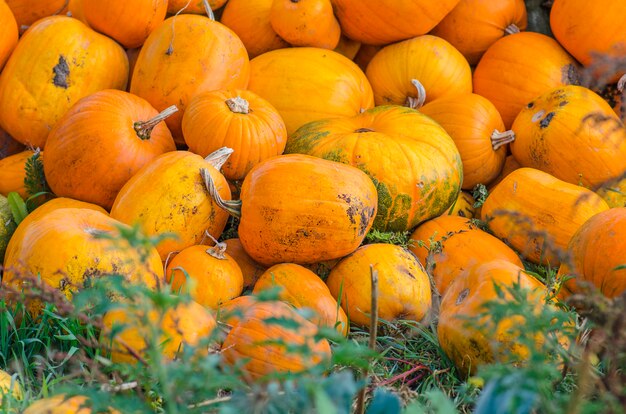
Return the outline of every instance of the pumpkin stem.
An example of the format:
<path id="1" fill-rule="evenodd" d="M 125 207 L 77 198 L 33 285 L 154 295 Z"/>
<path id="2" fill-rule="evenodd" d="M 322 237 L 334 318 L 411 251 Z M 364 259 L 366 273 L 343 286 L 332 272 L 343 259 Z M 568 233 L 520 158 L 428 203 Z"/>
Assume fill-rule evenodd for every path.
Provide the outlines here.
<path id="1" fill-rule="evenodd" d="M 491 136 L 491 142 L 494 152 L 503 146 L 512 142 L 515 140 L 515 133 L 511 130 L 501 132 L 495 129 Z"/>
<path id="2" fill-rule="evenodd" d="M 215 21 L 215 16 L 213 11 L 208 1 L 209 0 L 203 0 L 203 4 L 207 15 L 211 20 Z"/>
<path id="3" fill-rule="evenodd" d="M 154 127 L 179 110 L 174 104 L 161 112 L 156 116 L 146 121 L 138 121 L 133 124 L 133 128 L 134 128 L 139 138 L 143 140 L 148 140 Z"/>
<path id="4" fill-rule="evenodd" d="M 223 209 L 231 215 L 240 219 L 241 215 L 241 200 L 223 200 L 219 194 L 216 187 L 214 182 L 208 170 L 203 167 L 200 171 L 201 176 L 204 182 L 206 188 L 211 198 L 219 208 Z"/>
<path id="5" fill-rule="evenodd" d="M 234 97 L 236 98 L 231 98 L 225 101 L 226 104 L 233 113 L 246 114 L 250 113 L 249 102 L 239 96 Z"/>
<path id="6" fill-rule="evenodd" d="M 357 133 L 374 132 L 374 130 L 369 128 L 360 128 L 356 130 L 353 132 Z"/>
<path id="7" fill-rule="evenodd" d="M 625 91 L 626 87 L 626 74 L 624 74 L 618 81 L 617 83 L 617 87 L 618 91 L 622 93 Z"/>
<path id="8" fill-rule="evenodd" d="M 205 231 L 205 235 L 215 243 L 215 245 L 206 250 L 206 253 L 215 258 L 222 260 L 226 259 L 225 253 L 227 247 L 226 243 L 222 242 L 218 242 L 208 231 Z"/>
<path id="9" fill-rule="evenodd" d="M 222 147 L 217 150 L 213 152 L 206 157 L 205 156 L 205 161 L 209 162 L 211 165 L 219 171 L 228 159 L 229 157 L 234 151 L 233 149 L 226 147 Z"/>
<path id="10" fill-rule="evenodd" d="M 505 28 L 504 33 L 505 31 L 505 35 L 509 35 L 513 34 L 520 33 L 520 30 L 518 26 L 514 23 L 511 24 Z"/>
<path id="11" fill-rule="evenodd" d="M 407 97 L 405 105 L 413 109 L 417 109 L 421 108 L 424 104 L 426 99 L 426 91 L 424 87 L 421 82 L 416 79 L 412 79 L 411 82 L 416 89 L 417 90 L 416 97 L 410 97 L 412 96 Z"/>

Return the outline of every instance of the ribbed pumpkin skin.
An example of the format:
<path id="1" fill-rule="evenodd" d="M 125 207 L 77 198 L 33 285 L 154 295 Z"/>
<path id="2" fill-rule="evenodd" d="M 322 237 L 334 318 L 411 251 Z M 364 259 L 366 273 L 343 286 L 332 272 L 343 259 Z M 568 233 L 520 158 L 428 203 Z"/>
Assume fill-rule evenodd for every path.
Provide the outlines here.
<path id="1" fill-rule="evenodd" d="M 413 78 L 422 83 L 426 91 L 426 102 L 430 102 L 445 96 L 472 92 L 472 77 L 470 67 L 463 55 L 444 39 L 430 35 L 424 35 L 407 40 L 384 47 L 374 56 L 367 67 L 366 74 L 372 86 L 376 105 L 385 105 L 389 104 L 404 105 L 409 97 L 416 97 L 417 91 L 411 82 Z"/>
<path id="2" fill-rule="evenodd" d="M 504 37 L 492 44 L 482 57 L 473 74 L 473 80 L 474 92 L 490 100 L 496 107 L 500 113 L 506 128 L 510 128 L 516 116 L 528 102 L 552 88 L 577 83 L 576 69 L 577 63 L 555 40 L 543 34 L 531 32 L 523 32 Z"/>
<path id="3" fill-rule="evenodd" d="M 583 223 L 592 216 L 608 209 L 607 203 L 595 193 L 585 188 L 562 181 L 542 171 L 530 168 L 520 168 L 512 172 L 493 189 L 481 209 L 481 218 L 489 223 L 489 228 L 499 238 L 506 241 L 524 257 L 532 262 L 558 266 L 571 238 Z"/>
<path id="4" fill-rule="evenodd" d="M 584 293 L 589 286 L 597 288 L 608 298 L 614 298 L 621 295 L 626 289 L 626 269 L 618 267 L 626 265 L 626 250 L 623 245 L 626 238 L 626 207 L 610 209 L 595 215 L 585 222 L 571 239 L 568 247 L 569 261 L 562 263 L 558 272 L 558 276 L 572 275 L 576 277 L 567 281 L 565 285 L 568 291 L 575 293 Z"/>
<path id="5" fill-rule="evenodd" d="M 262 302 L 256 304 L 244 314 L 242 320 L 231 329 L 222 346 L 222 355 L 227 364 L 234 365 L 246 361 L 242 367 L 242 376 L 247 381 L 255 381 L 265 376 L 277 373 L 296 373 L 323 362 L 330 357 L 331 349 L 326 339 L 316 341 L 314 337 L 318 330 L 317 326 L 301 317 L 291 306 L 283 302 Z M 295 321 L 299 326 L 295 329 L 290 329 L 267 320 L 275 318 L 283 318 Z M 311 353 L 305 357 L 299 353 L 287 350 L 286 346 L 303 346 L 307 345 Z"/>
<path id="6" fill-rule="evenodd" d="M 47 180 L 55 194 L 101 205 L 109 211 L 121 187 L 141 168 L 159 155 L 176 149 L 171 134 L 163 121 L 155 126 L 148 139 L 141 139 L 134 127 L 135 122 L 147 121 L 157 115 L 157 111 L 145 100 L 126 92 L 114 90 L 104 90 L 88 96 L 76 103 L 57 123 L 48 137 L 44 169 Z"/>
<path id="7" fill-rule="evenodd" d="M 333 0 L 336 14 L 343 31 L 348 37 L 366 44 L 377 45 L 387 44 L 425 34 L 434 27 L 458 4 L 459 0 L 443 0 L 439 1 L 425 0 L 400 1 L 394 2 L 392 8 L 387 0 Z"/>
<path id="8" fill-rule="evenodd" d="M 7 4 L 11 9 L 21 33 L 24 30 L 22 26 L 29 26 L 41 19 L 50 16 L 62 14 L 64 13 L 67 0 L 5 0 Z"/>
<path id="9" fill-rule="evenodd" d="M 516 360 L 525 360 L 530 352 L 525 346 L 516 342 L 515 329 L 524 329 L 524 319 L 518 315 L 506 319 L 496 327 L 487 315 L 480 317 L 485 314 L 484 304 L 499 299 L 494 283 L 499 286 L 504 295 L 503 301 L 512 300 L 509 290 L 517 283 L 523 288 L 531 290 L 528 299 L 538 309 L 542 306 L 546 288 L 543 284 L 524 272 L 523 268 L 504 260 L 494 260 L 469 269 L 457 277 L 450 285 L 441 302 L 437 332 L 441 347 L 463 375 L 474 374 L 479 366 L 496 361 L 506 362 L 510 354 L 505 351 L 512 353 Z M 494 341 L 503 349 L 499 352 L 493 349 Z"/>
<path id="10" fill-rule="evenodd" d="M 239 37 L 245 46 L 251 59 L 268 51 L 289 47 L 289 43 L 282 39 L 274 30 L 271 25 L 269 18 L 271 7 L 274 0 L 229 0 L 225 7 L 220 21 L 236 33 Z"/>
<path id="11" fill-rule="evenodd" d="M 363 109 L 368 109 L 374 106 L 372 90 L 366 77 L 356 64 L 337 52 L 319 48 L 299 47 L 271 51 L 252 59 L 249 89 L 268 101 L 276 108 L 285 122 L 289 136 L 298 128 L 308 122 L 332 117 L 356 115 Z"/>
<path id="12" fill-rule="evenodd" d="M 185 141 L 191 151 L 204 157 L 224 146 L 234 150 L 221 170 L 228 180 L 242 180 L 252 167 L 260 162 L 273 156 L 282 154 L 287 140 L 287 134 L 285 124 L 275 108 L 268 102 L 251 91 L 241 90 L 219 90 L 196 95 L 190 102 L 182 119 L 182 129 Z M 249 113 L 239 113 L 234 111 L 227 105 L 227 101 L 232 101 L 237 98 L 244 99 L 249 109 Z"/>
<path id="13" fill-rule="evenodd" d="M 18 27 L 15 18 L 11 10 L 4 0 L 0 0 L 0 27 L 2 27 L 2 36 L 0 39 L 0 70 L 1 70 L 11 54 L 18 41 L 18 34 L 19 36 Z"/>
<path id="14" fill-rule="evenodd" d="M 506 155 L 506 145 L 494 151 L 492 144 L 492 136 L 495 131 L 504 132 L 504 126 L 501 116 L 493 104 L 485 98 L 476 94 L 469 93 L 443 97 L 423 106 L 419 111 L 430 117 L 442 126 L 453 140 L 460 153 L 463 166 L 463 178 L 462 189 L 472 190 L 476 184 L 487 184 L 497 177 L 503 167 Z"/>
<path id="15" fill-rule="evenodd" d="M 378 315 L 380 320 L 391 321 L 398 319 L 421 321 L 429 310 L 431 305 L 431 291 L 429 278 L 425 270 L 414 255 L 409 251 L 399 246 L 388 244 L 370 244 L 361 247 L 334 266 L 326 282 L 333 296 L 337 299 L 348 316 L 351 323 L 366 327 L 370 327 L 371 301 L 371 280 L 370 265 L 378 272 Z"/>
<path id="16" fill-rule="evenodd" d="M 299 309 L 308 308 L 315 313 L 310 321 L 321 327 L 328 327 L 335 328 L 345 336 L 348 331 L 348 319 L 343 309 L 338 305 L 337 301 L 332 295 L 327 285 L 312 271 L 296 264 L 288 263 L 273 265 L 263 273 L 254 285 L 253 294 L 258 294 L 265 290 L 280 287 L 279 299 L 284 301 Z"/>
<path id="17" fill-rule="evenodd" d="M 168 0 L 167 12 L 170 14 L 175 14 L 179 12 L 184 13 L 202 14 L 206 14 L 203 0 Z M 212 10 L 216 10 L 223 6 L 227 0 L 207 0 Z"/>
<path id="18" fill-rule="evenodd" d="M 143 45 L 135 66 L 130 87 L 130 92 L 147 100 L 160 112 L 170 105 L 177 105 L 179 112 L 168 118 L 166 122 L 177 143 L 184 143 L 181 127 L 182 117 L 188 103 L 197 94 L 218 89 L 239 88 L 246 88 L 249 77 L 249 59 L 244 46 L 235 33 L 222 24 L 200 15 L 184 14 L 166 19 L 157 29 L 153 31 Z"/>
<path id="19" fill-rule="evenodd" d="M 71 397 L 61 394 L 38 400 L 27 407 L 23 412 L 23 414 L 39 414 L 43 413 L 50 414 L 92 414 L 92 410 L 85 405 L 88 403 L 87 397 L 78 395 Z M 111 409 L 105 412 L 108 414 L 121 414 L 118 410 Z"/>
<path id="20" fill-rule="evenodd" d="M 231 239 L 223 240 L 227 247 L 226 248 L 226 253 L 236 261 L 242 272 L 244 284 L 244 290 L 254 286 L 259 277 L 264 273 L 267 268 L 253 260 L 244 249 L 238 237 Z"/>
<path id="21" fill-rule="evenodd" d="M 510 25 L 514 25 L 520 30 L 525 30 L 527 25 L 527 15 L 524 0 L 461 0 L 453 10 L 432 30 L 431 34 L 443 38 L 452 44 L 457 50 L 463 54 L 471 65 L 476 65 L 486 50 L 499 39 L 506 35 L 506 30 Z"/>
<path id="22" fill-rule="evenodd" d="M 450 283 L 464 271 L 476 265 L 493 260 L 505 260 L 518 266 L 524 267 L 518 255 L 509 247 L 500 240 L 477 227 L 469 219 L 457 216 L 441 216 L 421 224 L 411 235 L 411 239 L 416 242 L 409 248 L 429 271 L 432 264 L 432 275 L 436 286 L 440 294 L 444 294 Z M 438 242 L 442 243 L 440 249 L 435 246 Z M 424 245 L 420 246 L 419 241 L 423 241 Z M 433 252 L 429 254 L 429 249 L 433 249 Z"/>
<path id="23" fill-rule="evenodd" d="M 626 32 L 623 26 L 623 21 L 619 17 L 626 15 L 626 5 L 623 1 L 605 0 L 596 0 L 592 2 L 581 0 L 556 0 L 551 8 L 550 19 L 550 26 L 552 31 L 559 43 L 584 65 L 588 65 L 592 62 L 591 52 L 616 54 L 623 56 L 626 46 Z"/>
<path id="24" fill-rule="evenodd" d="M 244 248 L 253 259 L 262 264 L 267 265 L 289 262 L 301 264 L 312 263 L 342 257 L 356 250 L 371 227 L 376 214 L 377 202 L 376 188 L 368 176 L 354 167 L 301 154 L 276 156 L 258 164 L 246 175 L 241 192 L 241 219 L 238 231 L 240 240 Z"/>
<path id="25" fill-rule="evenodd" d="M 293 46 L 306 46 L 333 49 L 337 46 L 341 33 L 341 29 L 334 15 L 331 0 L 273 0 L 270 12 L 270 23 L 277 34 Z"/>
<path id="26" fill-rule="evenodd" d="M 522 166 L 540 169 L 572 184 L 580 184 L 592 188 L 598 187 L 607 181 L 621 176 L 626 170 L 626 131 L 622 123 L 614 113 L 610 105 L 594 92 L 581 86 L 571 85 L 552 89 L 530 101 L 518 115 L 512 127 L 517 137 L 511 145 L 511 152 Z"/>
<path id="27" fill-rule="evenodd" d="M 76 19 L 63 16 L 53 16 L 38 21 L 23 35 L 0 76 L 0 105 L 3 109 L 0 113 L 0 126 L 18 141 L 37 147 L 43 148 L 49 132 L 63 114 L 76 102 L 83 97 L 103 89 L 125 89 L 128 77 L 128 60 L 123 48 L 111 39 L 92 30 Z"/>
<path id="28" fill-rule="evenodd" d="M 285 152 L 307 154 L 352 165 L 366 172 L 376 185 L 378 193 L 378 211 L 374 228 L 385 231 L 403 231 L 411 229 L 420 222 L 444 213 L 458 196 L 462 179 L 462 165 L 459 153 L 452 140 L 442 127 L 426 116 L 409 108 L 398 106 L 380 106 L 355 116 L 328 119 L 307 124 L 290 136 Z"/>
<path id="29" fill-rule="evenodd" d="M 219 193 L 223 199 L 230 199 L 230 190 L 225 178 L 208 162 L 201 157 L 188 151 L 174 151 L 159 156 L 136 173 L 120 190 L 111 210 L 111 216 L 125 223 L 131 224 L 138 221 L 146 234 L 151 235 L 173 233 L 177 235 L 177 239 L 168 238 L 156 246 L 163 261 L 172 251 L 179 251 L 186 247 L 201 243 L 207 230 L 215 239 L 220 236 L 227 222 L 228 214 L 219 208 L 210 198 L 200 174 L 200 169 L 206 168 L 215 182 Z"/>
<path id="30" fill-rule="evenodd" d="M 17 154 L 9 156 L 1 160 L 0 161 L 0 194 L 6 196 L 11 192 L 17 192 L 25 200 L 28 196 L 25 186 L 24 181 L 26 175 L 25 166 L 28 159 L 33 156 L 34 152 L 30 150 L 26 150 Z"/>
<path id="31" fill-rule="evenodd" d="M 168 0 L 135 0 L 131 1 L 123 0 L 104 1 L 100 0 L 82 0 L 83 6 L 83 13 L 90 27 L 97 31 L 107 35 L 120 43 L 126 48 L 135 48 L 142 45 L 150 33 L 164 21 L 168 5 Z"/>

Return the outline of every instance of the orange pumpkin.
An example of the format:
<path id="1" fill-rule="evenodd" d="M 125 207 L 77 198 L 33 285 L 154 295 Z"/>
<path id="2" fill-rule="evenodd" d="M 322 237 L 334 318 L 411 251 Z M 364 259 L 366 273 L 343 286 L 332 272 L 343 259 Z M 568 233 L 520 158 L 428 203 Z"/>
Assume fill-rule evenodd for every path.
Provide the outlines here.
<path id="1" fill-rule="evenodd" d="M 139 170 L 120 190 L 111 209 L 111 216 L 125 223 L 139 223 L 146 234 L 153 236 L 163 234 L 174 234 L 175 238 L 167 238 L 158 244 L 157 249 L 164 262 L 170 253 L 178 251 L 195 244 L 201 244 L 206 232 L 217 238 L 221 235 L 229 215 L 219 208 L 206 192 L 204 180 L 200 173 L 200 169 L 205 169 L 212 178 L 221 197 L 230 200 L 230 191 L 227 181 L 219 171 L 224 161 L 223 153 L 212 154 L 206 159 L 187 151 L 172 151 L 159 156 Z"/>
<path id="2" fill-rule="evenodd" d="M 279 299 L 284 301 L 299 309 L 306 308 L 312 310 L 314 314 L 310 320 L 317 325 L 334 328 L 346 336 L 348 331 L 348 319 L 344 311 L 331 294 L 327 285 L 313 272 L 299 265 L 290 263 L 284 263 L 272 266 L 263 273 L 254 285 L 253 293 L 258 294 L 264 290 L 280 287 Z"/>
<path id="3" fill-rule="evenodd" d="M 463 166 L 463 177 L 462 188 L 468 190 L 472 189 L 478 184 L 487 184 L 496 178 L 503 167 L 506 155 L 506 145 L 514 140 L 515 136 L 512 131 L 504 131 L 504 125 L 498 111 L 490 101 L 480 95 L 470 93 L 443 97 L 420 108 L 420 112 L 426 114 L 437 122 L 449 133 L 460 153 Z"/>
<path id="4" fill-rule="evenodd" d="M 141 168 L 159 155 L 176 149 L 170 132 L 162 121 L 167 114 L 158 115 L 157 111 L 145 100 L 126 92 L 114 90 L 104 90 L 88 96 L 78 101 L 57 123 L 49 135 L 46 146 L 46 161 L 44 169 L 48 183 L 55 194 L 100 205 L 109 210 L 122 186 Z"/>
<path id="5" fill-rule="evenodd" d="M 381 50 L 383 46 L 379 45 L 373 45 L 361 44 L 359 50 L 353 59 L 356 64 L 358 65 L 361 70 L 365 72 L 368 65 L 375 55 Z"/>
<path id="6" fill-rule="evenodd" d="M 506 129 L 510 128 L 516 116 L 528 102 L 552 88 L 577 83 L 577 63 L 555 40 L 543 34 L 531 32 L 522 32 L 503 37 L 490 46 L 477 65 L 473 75 L 474 92 L 487 98 L 495 105 L 502 117 Z"/>
<path id="7" fill-rule="evenodd" d="M 167 10 L 169 14 L 187 13 L 200 14 L 206 14 L 206 10 L 204 4 L 204 0 L 168 0 L 167 5 Z M 212 10 L 217 10 L 225 4 L 227 0 L 207 0 L 208 3 Z"/>
<path id="8" fill-rule="evenodd" d="M 40 414 L 44 413 L 49 414 L 92 414 L 92 410 L 89 405 L 89 401 L 87 397 L 79 395 L 70 397 L 60 394 L 52 397 L 44 398 L 36 401 L 29 405 L 23 412 L 23 414 Z M 113 409 L 106 410 L 99 413 L 114 414 L 122 414 L 118 411 Z"/>
<path id="9" fill-rule="evenodd" d="M 191 151 L 204 157 L 224 146 L 234 149 L 233 153 L 224 165 L 222 172 L 228 180 L 242 180 L 253 166 L 270 157 L 282 154 L 287 140 L 287 134 L 284 122 L 274 107 L 268 102 L 251 91 L 241 90 L 218 90 L 197 95 L 190 101 L 182 120 L 182 129 L 185 141 Z"/>
<path id="10" fill-rule="evenodd" d="M 247 311 L 241 321 L 230 330 L 222 346 L 222 356 L 227 364 L 240 367 L 243 378 L 248 382 L 257 381 L 264 377 L 284 373 L 297 373 L 323 363 L 330 358 L 331 351 L 329 343 L 324 339 L 319 340 L 315 338 L 318 329 L 316 325 L 303 318 L 289 305 L 283 302 L 259 302 Z M 298 328 L 289 328 L 269 321 L 275 318 L 282 318 L 294 321 Z M 306 346 L 310 352 L 305 356 L 293 348 Z"/>
<path id="11" fill-rule="evenodd" d="M 341 54 L 351 60 L 354 60 L 361 47 L 361 43 L 348 38 L 342 35 L 334 51 Z"/>
<path id="12" fill-rule="evenodd" d="M 336 52 L 319 48 L 299 47 L 271 51 L 252 59 L 249 89 L 268 101 L 277 109 L 285 122 L 289 136 L 298 128 L 308 122 L 332 117 L 356 115 L 363 109 L 370 109 L 374 104 L 371 86 L 363 73 L 353 62 Z"/>
<path id="13" fill-rule="evenodd" d="M 420 107 L 425 102 L 433 101 L 442 97 L 472 92 L 472 77 L 470 67 L 463 55 L 444 39 L 430 35 L 424 35 L 384 47 L 374 56 L 367 67 L 366 74 L 372 86 L 376 105 L 394 104 L 410 106 L 415 109 Z M 416 84 L 417 80 L 425 90 L 425 95 Z"/>
<path id="14" fill-rule="evenodd" d="M 92 30 L 76 19 L 63 16 L 55 16 L 40 20 L 23 35 L 0 76 L 0 126 L 14 138 L 22 143 L 43 148 L 50 130 L 67 110 L 81 98 L 103 89 L 125 89 L 128 76 L 128 61 L 124 50 L 111 39 Z"/>
<path id="15" fill-rule="evenodd" d="M 470 219 L 476 217 L 476 209 L 473 205 L 477 202 L 470 193 L 466 191 L 461 191 L 458 196 L 456 200 L 450 208 L 443 214 L 453 216 L 458 216 Z"/>
<path id="16" fill-rule="evenodd" d="M 4 0 L 0 0 L 0 27 L 2 27 L 2 35 L 0 38 L 0 72 L 17 44 L 19 35 L 18 28 L 15 18 L 11 10 Z"/>
<path id="17" fill-rule="evenodd" d="M 503 167 L 499 175 L 493 180 L 489 183 L 488 190 L 490 191 L 500 182 L 508 175 L 515 170 L 522 167 L 512 154 L 506 156 Z"/>
<path id="18" fill-rule="evenodd" d="M 8 6 L 10 7 L 21 33 L 25 30 L 36 21 L 49 16 L 64 14 L 68 5 L 68 0 L 5 0 Z"/>
<path id="19" fill-rule="evenodd" d="M 584 293 L 590 286 L 598 289 L 609 298 L 619 297 L 626 289 L 626 252 L 624 248 L 624 241 L 626 237 L 626 207 L 608 209 L 593 216 L 583 224 L 569 242 L 568 248 L 569 260 L 562 262 L 558 272 L 558 277 L 571 276 L 575 277 L 566 282 L 565 287 L 569 292 L 578 293 Z"/>
<path id="20" fill-rule="evenodd" d="M 249 310 L 252 309 L 253 305 L 257 303 L 256 296 L 246 295 L 237 297 L 224 303 L 219 306 L 217 314 L 217 318 L 219 322 L 231 328 L 238 324 Z"/>
<path id="21" fill-rule="evenodd" d="M 89 25 L 95 30 L 111 37 L 127 48 L 135 48 L 142 45 L 150 33 L 154 30 L 165 20 L 169 0 L 137 0 L 130 2 L 123 0 L 106 1 L 96 0 L 82 0 L 82 11 Z"/>
<path id="22" fill-rule="evenodd" d="M 26 190 L 24 180 L 26 176 L 26 172 L 25 167 L 27 160 L 33 156 L 34 151 L 30 150 L 26 150 L 17 154 L 9 156 L 1 160 L 0 161 L 0 194 L 6 196 L 11 192 L 17 192 L 24 200 L 29 196 Z"/>
<path id="23" fill-rule="evenodd" d="M 475 374 L 479 366 L 497 361 L 504 363 L 521 363 L 529 357 L 529 349 L 515 341 L 520 329 L 524 329 L 524 318 L 518 315 L 509 317 L 496 326 L 485 312 L 484 305 L 488 302 L 513 300 L 509 290 L 516 284 L 528 291 L 528 299 L 538 311 L 544 305 L 546 286 L 528 274 L 520 267 L 508 261 L 502 260 L 494 260 L 470 268 L 457 277 L 450 285 L 441 301 L 437 332 L 441 348 L 453 362 L 464 377 Z M 502 292 L 502 296 L 497 292 Z"/>
<path id="24" fill-rule="evenodd" d="M 411 252 L 399 246 L 388 244 L 370 244 L 361 247 L 334 266 L 326 282 L 332 294 L 341 304 L 351 323 L 366 327 L 370 327 L 372 289 L 370 265 L 378 275 L 378 314 L 379 320 L 391 321 L 398 319 L 421 321 L 430 309 L 431 303 L 431 289 L 429 277 L 422 265 Z"/>
<path id="25" fill-rule="evenodd" d="M 377 200 L 376 189 L 368 176 L 358 169 L 348 165 L 299 154 L 293 154 L 274 157 L 257 164 L 248 174 L 244 180 L 239 201 L 222 201 L 209 181 L 209 191 L 219 206 L 240 218 L 238 232 L 241 243 L 248 254 L 256 261 L 264 265 L 290 262 L 300 264 L 312 263 L 342 257 L 356 250 L 371 227 L 376 213 Z"/>
<path id="26" fill-rule="evenodd" d="M 179 107 L 179 113 L 165 120 L 177 143 L 184 144 L 181 127 L 182 116 L 190 100 L 199 93 L 218 89 L 243 88 L 247 87 L 249 76 L 249 60 L 244 46 L 235 33 L 222 24 L 200 15 L 186 14 L 168 18 L 156 29 L 150 35 L 143 45 L 135 66 L 129 92 L 148 100 L 159 112 L 172 105 Z"/>
<path id="27" fill-rule="evenodd" d="M 416 0 L 396 2 L 391 6 L 388 0 L 333 0 L 336 14 L 343 31 L 348 37 L 361 42 L 374 45 L 387 44 L 425 34 L 435 27 L 457 4 L 460 0 L 442 0 L 438 1 L 426 0 Z"/>
<path id="28" fill-rule="evenodd" d="M 271 26 L 270 19 L 270 12 L 273 0 L 229 0 L 225 7 L 220 21 L 236 33 L 239 37 L 245 46 L 251 59 L 266 52 L 277 49 L 285 48 L 290 45 L 278 35 Z"/>
<path id="29" fill-rule="evenodd" d="M 226 244 L 220 243 L 213 247 L 205 245 L 195 245 L 187 247 L 177 254 L 167 265 L 166 274 L 167 280 L 171 285 L 173 291 L 177 292 L 182 290 L 189 293 L 193 300 L 208 308 L 217 309 L 220 304 L 241 295 L 243 288 L 243 278 L 241 270 L 235 260 L 225 252 Z"/>
<path id="30" fill-rule="evenodd" d="M 226 245 L 226 253 L 236 261 L 242 271 L 243 279 L 243 286 L 244 290 L 253 287 L 259 277 L 264 273 L 267 268 L 253 260 L 244 249 L 238 237 L 232 239 L 223 240 Z"/>
<path id="31" fill-rule="evenodd" d="M 339 117 L 308 123 L 289 137 L 285 152 L 307 154 L 352 165 L 366 172 L 375 183 L 378 194 L 378 211 L 374 228 L 384 231 L 405 231 L 413 228 L 420 222 L 444 213 L 452 204 L 458 195 L 462 179 L 462 165 L 459 153 L 451 138 L 441 126 L 428 117 L 412 109 L 399 106 L 380 106 L 351 117 Z"/>
<path id="32" fill-rule="evenodd" d="M 488 222 L 489 228 L 495 235 L 509 244 L 527 259 L 535 263 L 547 264 L 551 266 L 558 266 L 570 240 L 579 227 L 593 215 L 608 209 L 606 202 L 595 193 L 582 187 L 562 181 L 543 171 L 530 168 L 519 168 L 508 175 L 492 190 L 481 209 L 482 219 Z"/>
<path id="33" fill-rule="evenodd" d="M 431 34 L 445 39 L 464 55 L 471 65 L 476 65 L 489 46 L 504 36 L 525 30 L 527 25 L 527 16 L 525 2 L 521 0 L 502 0 L 498 1 L 488 0 L 461 0 L 451 12 L 447 14 L 431 32 Z"/>
<path id="34" fill-rule="evenodd" d="M 88 24 L 87 20 L 83 11 L 83 4 L 84 0 L 69 0 L 68 6 L 68 10 L 67 15 L 71 17 L 75 18 L 86 24 Z"/>
<path id="35" fill-rule="evenodd" d="M 524 267 L 518 255 L 509 247 L 497 238 L 479 228 L 469 219 L 457 216 L 441 216 L 421 224 L 411 235 L 413 242 L 410 249 L 426 267 L 431 273 L 439 293 L 443 295 L 452 281 L 464 271 L 476 265 L 493 260 L 506 260 L 520 267 Z"/>
<path id="36" fill-rule="evenodd" d="M 273 0 L 270 12 L 270 24 L 277 34 L 293 46 L 308 46 L 329 49 L 334 49 L 339 42 L 341 31 L 339 24 L 334 15 L 331 0 Z"/>

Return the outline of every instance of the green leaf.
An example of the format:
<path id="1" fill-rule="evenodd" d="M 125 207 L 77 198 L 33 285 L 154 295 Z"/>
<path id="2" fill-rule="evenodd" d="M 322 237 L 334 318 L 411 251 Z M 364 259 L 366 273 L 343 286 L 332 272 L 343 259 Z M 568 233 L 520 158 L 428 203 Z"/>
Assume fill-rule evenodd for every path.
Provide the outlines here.
<path id="1" fill-rule="evenodd" d="M 10 192 L 7 196 L 8 203 L 15 223 L 19 225 L 24 219 L 28 215 L 28 211 L 26 205 L 24 201 L 17 192 Z"/>
<path id="2" fill-rule="evenodd" d="M 333 402 L 326 393 L 323 389 L 318 388 L 315 392 L 314 399 L 315 397 L 315 405 L 319 413 L 336 414 L 337 412 L 337 408 Z"/>

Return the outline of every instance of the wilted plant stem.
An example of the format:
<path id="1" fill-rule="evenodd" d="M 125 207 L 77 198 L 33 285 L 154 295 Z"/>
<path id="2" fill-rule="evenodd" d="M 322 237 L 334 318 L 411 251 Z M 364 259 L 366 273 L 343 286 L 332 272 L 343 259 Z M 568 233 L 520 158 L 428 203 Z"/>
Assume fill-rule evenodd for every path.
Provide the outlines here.
<path id="1" fill-rule="evenodd" d="M 371 285 L 371 298 L 370 325 L 369 348 L 375 352 L 376 347 L 378 320 L 378 274 L 372 265 L 370 265 Z M 360 391 L 357 398 L 356 413 L 361 414 L 365 413 L 365 399 L 367 391 L 367 383 Z M 364 369 L 364 376 L 367 381 L 369 374 L 369 369 Z"/>

